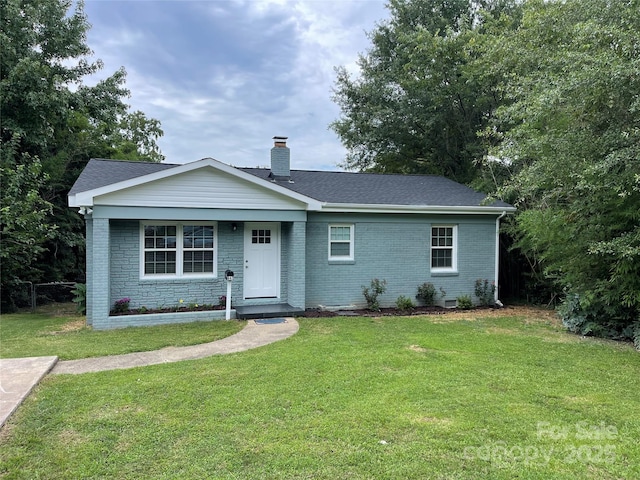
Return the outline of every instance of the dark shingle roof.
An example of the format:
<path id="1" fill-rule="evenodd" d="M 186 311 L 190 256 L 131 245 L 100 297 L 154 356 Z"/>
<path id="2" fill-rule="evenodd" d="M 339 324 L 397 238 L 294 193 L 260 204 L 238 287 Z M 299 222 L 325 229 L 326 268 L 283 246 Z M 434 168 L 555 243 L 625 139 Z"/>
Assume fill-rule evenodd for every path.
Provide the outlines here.
<path id="1" fill-rule="evenodd" d="M 453 206 L 480 206 L 485 198 L 485 194 L 477 192 L 470 188 L 441 176 L 359 173 L 344 172 L 291 170 L 291 183 L 279 180 L 277 184 L 294 191 L 322 202 L 352 204 L 405 205 Z M 241 170 L 267 180 L 271 170 L 252 168 L 241 168 Z M 491 206 L 510 206 L 502 202 L 496 202 Z"/>
<path id="2" fill-rule="evenodd" d="M 291 182 L 279 179 L 278 185 L 321 202 L 344 204 L 445 206 L 457 207 L 482 205 L 486 195 L 444 177 L 427 175 L 406 175 L 319 171 L 291 170 Z M 88 164 L 71 189 L 70 195 L 98 188 L 137 177 L 180 166 L 176 164 L 169 164 L 92 159 Z M 270 170 L 263 168 L 238 168 L 265 181 L 272 181 L 269 177 Z M 498 207 L 511 207 L 504 202 L 498 201 L 487 206 Z"/>
<path id="3" fill-rule="evenodd" d="M 91 159 L 74 184 L 69 192 L 69 195 L 94 189 L 138 177 L 175 167 L 180 165 L 171 164 L 114 160 L 96 159 Z"/>

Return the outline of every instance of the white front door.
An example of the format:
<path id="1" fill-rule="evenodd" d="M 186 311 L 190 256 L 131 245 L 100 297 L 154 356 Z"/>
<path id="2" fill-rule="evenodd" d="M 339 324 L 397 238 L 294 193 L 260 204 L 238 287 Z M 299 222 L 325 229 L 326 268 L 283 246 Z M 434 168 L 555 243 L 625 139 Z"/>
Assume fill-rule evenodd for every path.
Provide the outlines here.
<path id="1" fill-rule="evenodd" d="M 280 223 L 245 223 L 244 253 L 244 298 L 270 298 L 279 297 L 280 293 Z"/>

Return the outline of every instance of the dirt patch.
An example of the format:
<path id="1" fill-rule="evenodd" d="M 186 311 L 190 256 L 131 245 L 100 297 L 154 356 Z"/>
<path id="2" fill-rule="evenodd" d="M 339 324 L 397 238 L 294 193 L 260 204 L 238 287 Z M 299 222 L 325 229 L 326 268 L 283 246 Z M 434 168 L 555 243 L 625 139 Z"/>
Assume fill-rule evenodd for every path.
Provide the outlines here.
<path id="1" fill-rule="evenodd" d="M 410 310 L 402 310 L 395 308 L 383 308 L 379 310 L 358 309 L 333 311 L 314 309 L 307 309 L 302 316 L 309 318 L 336 317 L 337 316 L 354 316 L 375 317 L 398 316 L 436 315 L 442 315 L 452 310 L 441 307 L 417 307 Z"/>
<path id="2" fill-rule="evenodd" d="M 433 424 L 445 426 L 451 425 L 453 423 L 451 419 L 447 418 L 427 417 L 420 417 L 415 420 L 419 423 Z"/>
<path id="3" fill-rule="evenodd" d="M 413 352 L 425 353 L 429 351 L 427 348 L 422 347 L 418 345 L 411 345 L 407 348 L 410 350 L 415 351 Z"/>
<path id="4" fill-rule="evenodd" d="M 71 446 L 79 445 L 87 441 L 87 437 L 81 434 L 75 430 L 69 429 L 64 429 L 58 434 L 58 438 L 61 444 L 66 445 L 73 445 Z"/>
<path id="5" fill-rule="evenodd" d="M 65 323 L 61 326 L 59 330 L 45 332 L 44 335 L 57 335 L 79 331 L 85 328 L 85 323 L 84 316 L 80 319 Z"/>
<path id="6" fill-rule="evenodd" d="M 522 331 L 517 329 L 513 329 L 498 327 L 491 327 L 486 329 L 486 333 L 505 335 L 521 335 Z"/>
<path id="7" fill-rule="evenodd" d="M 404 311 L 394 308 L 387 308 L 376 311 L 362 309 L 343 311 L 331 311 L 311 309 L 306 311 L 302 316 L 309 318 L 315 318 L 345 316 L 359 316 L 379 318 L 387 316 L 429 316 L 434 322 L 461 320 L 475 320 L 481 318 L 493 318 L 509 316 L 521 317 L 528 323 L 538 323 L 543 322 L 556 325 L 562 325 L 555 312 L 546 308 L 526 306 L 510 306 L 502 308 L 479 307 L 468 310 L 448 309 L 440 307 L 418 307 L 410 311 Z"/>
<path id="8" fill-rule="evenodd" d="M 57 333 L 61 333 L 75 331 L 83 329 L 85 326 L 85 321 L 84 319 L 80 319 L 78 320 L 66 323 L 61 327 L 60 331 L 56 332 Z"/>

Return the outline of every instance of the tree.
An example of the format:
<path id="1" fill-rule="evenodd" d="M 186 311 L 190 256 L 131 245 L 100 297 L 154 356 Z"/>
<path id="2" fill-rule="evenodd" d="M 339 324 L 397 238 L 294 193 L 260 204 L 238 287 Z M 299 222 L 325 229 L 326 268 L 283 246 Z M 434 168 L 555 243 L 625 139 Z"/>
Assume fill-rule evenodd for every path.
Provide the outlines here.
<path id="1" fill-rule="evenodd" d="M 341 117 L 330 125 L 349 151 L 343 166 L 350 169 L 384 172 L 442 174 L 455 180 L 467 182 L 475 179 L 487 147 L 476 133 L 484 128 L 501 99 L 494 88 L 495 80 L 474 68 L 475 61 L 480 52 L 484 36 L 496 28 L 512 28 L 517 22 L 519 7 L 515 1 L 427 0 L 390 0 L 391 19 L 378 26 L 371 35 L 372 48 L 359 58 L 360 75 L 354 79 L 344 67 L 338 68 L 333 98 L 342 110 Z"/>
<path id="2" fill-rule="evenodd" d="M 0 174 L 2 181 L 0 192 L 1 243 L 0 258 L 3 287 L 14 284 L 20 280 L 19 273 L 28 275 L 30 266 L 43 250 L 43 243 L 54 235 L 55 231 L 44 222 L 51 209 L 51 204 L 43 200 L 39 195 L 38 191 L 46 179 L 42 174 L 41 164 L 35 159 L 29 162 L 14 166 L 3 157 L 10 156 L 11 145 L 4 144 L 2 152 L 2 159 L 0 159 Z"/>
<path id="3" fill-rule="evenodd" d="M 515 173 L 501 189 L 502 196 L 518 205 L 517 228 L 520 248 L 540 260 L 547 276 L 554 278 L 567 294 L 563 315 L 566 324 L 574 331 L 611 336 L 631 337 L 634 327 L 640 335 L 640 177 L 640 51 L 636 34 L 640 29 L 640 1 L 610 2 L 606 0 L 568 0 L 561 2 L 530 1 L 526 3 L 522 24 L 517 31 L 496 38 L 484 59 L 505 81 L 501 87 L 508 101 L 497 112 L 492 134 L 500 141 L 494 152 Z"/>
<path id="4" fill-rule="evenodd" d="M 148 119 L 140 112 L 129 113 L 129 107 L 122 101 L 130 94 L 124 86 L 126 74 L 123 68 L 92 87 L 83 83 L 85 76 L 98 72 L 102 67 L 101 61 L 91 61 L 91 51 L 86 42 L 86 34 L 89 26 L 80 1 L 72 10 L 73 0 L 0 0 L 2 28 L 0 32 L 0 110 L 2 117 L 0 128 L 0 162 L 2 251 L 0 257 L 3 261 L 1 277 L 3 310 L 13 305 L 13 287 L 21 280 L 59 280 L 80 277 L 82 268 L 83 220 L 66 207 L 66 194 L 89 158 L 123 156 L 127 158 L 159 161 L 163 158 L 155 142 L 162 133 L 158 120 Z"/>
<path id="5" fill-rule="evenodd" d="M 145 161 L 160 162 L 165 159 L 155 141 L 163 135 L 159 121 L 155 119 L 148 119 L 142 111 L 135 111 L 121 117 L 117 130 L 113 133 L 109 139 L 109 144 L 113 146 L 114 151 L 110 158 L 116 158 L 124 160 Z"/>

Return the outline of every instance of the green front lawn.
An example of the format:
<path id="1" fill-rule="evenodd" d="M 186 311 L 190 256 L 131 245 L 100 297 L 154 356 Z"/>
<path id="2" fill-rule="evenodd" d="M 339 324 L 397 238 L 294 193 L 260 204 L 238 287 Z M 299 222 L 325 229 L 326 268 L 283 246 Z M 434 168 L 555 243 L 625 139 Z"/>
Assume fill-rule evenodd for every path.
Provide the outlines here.
<path id="1" fill-rule="evenodd" d="M 0 433 L 0 477 L 56 479 L 94 478 L 339 479 L 516 479 L 640 479 L 640 356 L 631 346 L 566 335 L 551 319 L 516 316 L 472 319 L 446 315 L 428 317 L 299 319 L 301 330 L 289 339 L 246 352 L 200 360 L 76 376 L 48 376 Z"/>
<path id="2" fill-rule="evenodd" d="M 0 358 L 10 358 L 57 355 L 62 360 L 111 355 L 154 350 L 169 346 L 182 346 L 210 342 L 233 334 L 241 330 L 245 323 L 233 321 L 216 321 L 146 327 L 137 327 L 105 331 L 94 331 L 85 325 L 85 317 L 76 315 L 67 309 L 54 313 L 47 309 L 34 313 L 5 314 L 0 319 Z"/>

